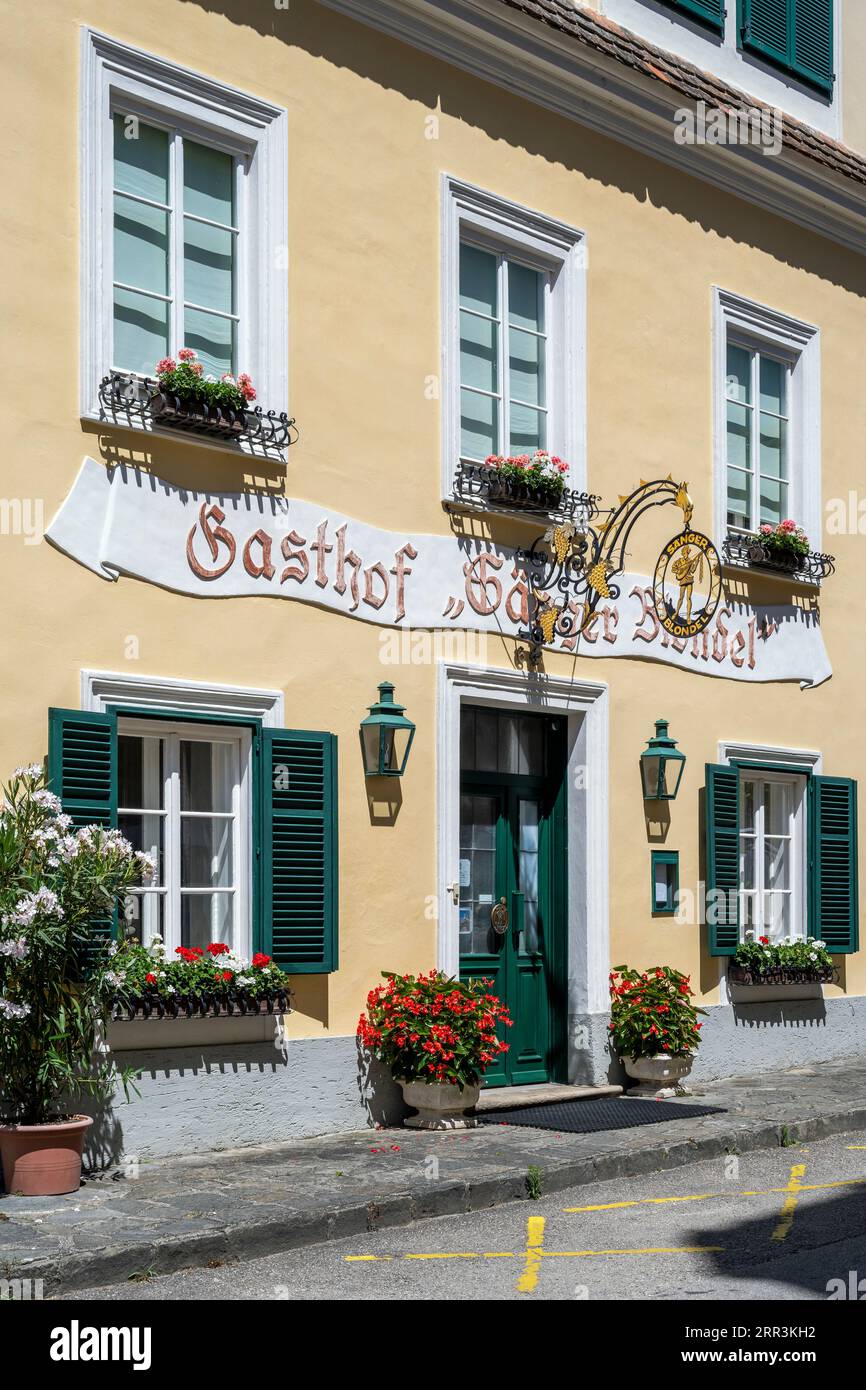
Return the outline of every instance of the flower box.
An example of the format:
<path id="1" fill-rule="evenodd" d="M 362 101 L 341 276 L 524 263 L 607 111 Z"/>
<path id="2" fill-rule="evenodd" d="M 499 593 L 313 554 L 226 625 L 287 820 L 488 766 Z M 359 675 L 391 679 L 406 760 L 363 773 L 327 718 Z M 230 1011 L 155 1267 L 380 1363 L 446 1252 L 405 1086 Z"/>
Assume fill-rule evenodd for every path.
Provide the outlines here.
<path id="1" fill-rule="evenodd" d="M 818 584 L 835 571 L 835 560 L 833 556 L 808 549 L 802 552 L 768 544 L 758 536 L 732 532 L 725 539 L 721 548 L 726 562 L 737 567 L 764 570 L 808 582 Z"/>
<path id="2" fill-rule="evenodd" d="M 833 966 L 804 967 L 774 966 L 764 971 L 733 963 L 728 968 L 728 982 L 744 986 L 778 986 L 808 983 L 834 983 L 838 981 L 838 971 Z"/>
<path id="3" fill-rule="evenodd" d="M 247 429 L 246 412 L 223 406 L 212 406 L 205 402 L 187 401 L 166 391 L 159 391 L 148 399 L 147 408 L 151 419 L 155 422 L 177 428 L 238 439 Z"/>
<path id="4" fill-rule="evenodd" d="M 293 420 L 284 412 L 264 411 L 259 405 L 249 409 L 234 409 L 226 404 L 210 405 L 203 401 L 185 400 L 154 379 L 129 373 L 113 372 L 99 383 L 99 400 L 103 417 L 117 424 L 129 427 L 149 427 L 208 438 L 233 447 L 246 446 L 249 451 L 269 456 L 286 448 L 292 441 Z"/>
<path id="5" fill-rule="evenodd" d="M 562 474 L 544 476 L 531 471 L 506 469 L 488 464 L 463 462 L 454 479 L 454 501 L 495 511 L 513 511 L 534 515 L 575 520 L 585 526 L 593 513 L 598 499 L 566 487 Z"/>
<path id="6" fill-rule="evenodd" d="M 259 997 L 240 990 L 224 994 L 212 993 L 177 995 L 168 1000 L 156 994 L 124 998 L 117 997 L 112 1001 L 111 1022 L 130 1022 L 144 1020 L 162 1020 L 264 1016 L 291 1012 L 290 998 L 291 990 L 287 988 Z"/>

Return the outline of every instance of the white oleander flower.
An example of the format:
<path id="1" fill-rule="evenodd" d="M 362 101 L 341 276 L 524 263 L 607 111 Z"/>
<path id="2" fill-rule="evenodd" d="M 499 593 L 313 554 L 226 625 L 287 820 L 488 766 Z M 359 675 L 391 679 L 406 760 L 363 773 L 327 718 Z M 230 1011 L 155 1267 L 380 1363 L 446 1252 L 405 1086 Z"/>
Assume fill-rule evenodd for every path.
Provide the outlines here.
<path id="1" fill-rule="evenodd" d="M 4 955 L 13 959 L 20 960 L 26 958 L 29 949 L 25 938 L 19 938 L 0 941 L 0 955 Z"/>
<path id="2" fill-rule="evenodd" d="M 0 1016 L 4 1017 L 8 1020 L 19 1020 L 25 1018 L 30 1012 L 30 1006 L 26 1004 L 17 1004 L 0 995 Z"/>

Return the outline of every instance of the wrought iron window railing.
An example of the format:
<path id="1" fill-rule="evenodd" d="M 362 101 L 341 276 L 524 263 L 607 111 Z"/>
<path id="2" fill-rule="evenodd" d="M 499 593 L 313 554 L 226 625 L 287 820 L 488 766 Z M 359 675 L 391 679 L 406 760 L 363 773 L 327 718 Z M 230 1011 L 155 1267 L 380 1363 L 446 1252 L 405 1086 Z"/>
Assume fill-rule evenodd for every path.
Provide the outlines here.
<path id="1" fill-rule="evenodd" d="M 534 486 L 504 475 L 496 468 L 484 464 L 462 463 L 455 474 L 453 494 L 455 501 L 489 510 L 513 511 L 565 521 L 572 521 L 580 527 L 586 526 L 596 512 L 599 498 L 584 492 L 564 488 L 560 491 L 554 487 Z"/>
<path id="2" fill-rule="evenodd" d="M 185 400 L 164 390 L 159 381 L 129 373 L 112 372 L 101 381 L 98 394 L 103 417 L 121 425 L 144 424 L 247 446 L 254 452 L 272 453 L 284 450 L 292 441 L 292 428 L 295 422 L 285 412 L 265 411 L 259 406 L 246 411 Z"/>
<path id="3" fill-rule="evenodd" d="M 204 992 L 192 994 L 175 995 L 168 999 L 162 998 L 155 992 L 147 992 L 135 997 L 116 997 L 111 1004 L 111 1019 L 115 1022 L 144 1020 L 257 1016 L 291 1013 L 291 998 L 293 991 L 288 986 L 258 998 L 241 989 L 222 992 Z"/>
<path id="4" fill-rule="evenodd" d="M 731 532 L 722 543 L 722 552 L 725 562 L 740 568 L 754 568 L 763 569 L 815 584 L 820 584 L 822 580 L 835 572 L 835 557 L 824 553 L 809 551 L 807 555 L 785 554 L 763 544 L 753 536 Z"/>
<path id="5" fill-rule="evenodd" d="M 758 986 L 809 983 L 839 983 L 839 971 L 834 967 L 799 968 L 788 966 L 774 967 L 766 971 L 753 970 L 746 966 L 732 963 L 728 968 L 728 980 L 733 983 L 748 986 Z"/>

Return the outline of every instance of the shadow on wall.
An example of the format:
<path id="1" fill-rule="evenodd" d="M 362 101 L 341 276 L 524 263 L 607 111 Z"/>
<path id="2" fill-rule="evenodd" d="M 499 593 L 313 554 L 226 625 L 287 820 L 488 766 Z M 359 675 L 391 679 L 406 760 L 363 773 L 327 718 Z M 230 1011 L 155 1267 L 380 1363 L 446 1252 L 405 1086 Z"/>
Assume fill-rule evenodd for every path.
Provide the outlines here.
<path id="1" fill-rule="evenodd" d="M 389 1068 L 365 1052 L 359 1040 L 357 1044 L 358 1060 L 358 1088 L 362 1103 L 368 1115 L 371 1127 L 391 1127 L 400 1126 L 406 1116 L 414 1112 L 405 1104 L 400 1087 L 393 1079 Z"/>

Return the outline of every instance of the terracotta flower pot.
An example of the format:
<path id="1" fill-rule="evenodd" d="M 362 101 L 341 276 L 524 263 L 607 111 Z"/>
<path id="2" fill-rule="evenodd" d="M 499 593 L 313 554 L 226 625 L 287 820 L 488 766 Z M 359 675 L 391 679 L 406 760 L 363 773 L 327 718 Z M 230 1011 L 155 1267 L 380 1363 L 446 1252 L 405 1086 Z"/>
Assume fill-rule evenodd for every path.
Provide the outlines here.
<path id="1" fill-rule="evenodd" d="M 60 1195 L 77 1190 L 80 1185 L 82 1156 L 85 1132 L 93 1122 L 91 1117 L 77 1115 L 67 1119 L 39 1125 L 0 1125 L 0 1149 L 5 1189 L 9 1195 L 42 1196 Z"/>
<path id="2" fill-rule="evenodd" d="M 456 1084 L 446 1083 L 399 1080 L 406 1104 L 416 1109 L 419 1114 L 410 1116 L 404 1121 L 407 1127 L 436 1130 L 475 1127 L 478 1119 L 463 1112 L 475 1106 L 479 1097 L 479 1087 L 467 1085 L 461 1090 Z"/>

